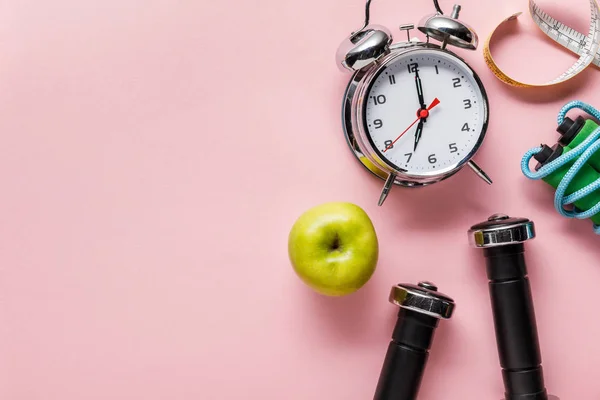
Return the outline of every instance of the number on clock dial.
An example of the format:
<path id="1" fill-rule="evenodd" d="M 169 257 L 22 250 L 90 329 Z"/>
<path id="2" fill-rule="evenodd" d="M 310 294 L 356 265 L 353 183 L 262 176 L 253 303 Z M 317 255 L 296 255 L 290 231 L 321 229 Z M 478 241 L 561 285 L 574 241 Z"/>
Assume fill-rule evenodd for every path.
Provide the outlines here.
<path id="1" fill-rule="evenodd" d="M 372 97 L 373 101 L 375 105 L 385 104 L 387 100 L 385 95 L 379 94 L 381 95 L 373 96 Z"/>
<path id="2" fill-rule="evenodd" d="M 478 142 L 486 120 L 485 100 L 479 85 L 469 67 L 461 61 L 441 51 L 426 49 L 403 54 L 391 60 L 376 76 L 367 92 L 369 101 L 365 102 L 364 117 L 368 137 L 382 159 L 399 169 L 416 175 L 430 173 L 443 173 L 445 169 L 451 169 L 468 157 Z M 415 81 L 417 73 L 421 80 L 425 102 L 428 106 L 436 97 L 441 103 L 431 110 L 423 125 L 422 134 L 416 150 L 414 150 L 416 123 L 398 139 L 399 135 L 414 121 L 420 108 Z"/>

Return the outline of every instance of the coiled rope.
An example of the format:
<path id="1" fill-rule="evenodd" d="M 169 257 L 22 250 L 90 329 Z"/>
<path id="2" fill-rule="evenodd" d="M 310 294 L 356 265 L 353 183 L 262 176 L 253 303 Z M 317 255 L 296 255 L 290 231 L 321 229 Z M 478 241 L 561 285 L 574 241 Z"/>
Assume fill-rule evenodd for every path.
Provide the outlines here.
<path id="1" fill-rule="evenodd" d="M 554 201 L 555 209 L 562 215 L 569 218 L 588 219 L 600 212 L 600 202 L 588 210 L 579 210 L 572 204 L 600 188 L 600 178 L 570 195 L 566 195 L 566 190 L 582 167 L 596 151 L 600 149 L 600 126 L 594 132 L 579 145 L 572 150 L 565 153 L 556 159 L 543 166 L 537 171 L 531 171 L 529 164 L 534 155 L 542 151 L 541 147 L 533 148 L 526 152 L 522 159 L 521 168 L 524 175 L 528 178 L 534 180 L 542 179 L 576 159 L 556 189 Z M 563 123 L 566 115 L 571 109 L 579 108 L 600 121 L 600 111 L 588 104 L 580 101 L 572 101 L 564 106 L 560 111 L 557 118 L 559 126 Z M 594 232 L 600 235 L 600 226 L 594 223 Z"/>

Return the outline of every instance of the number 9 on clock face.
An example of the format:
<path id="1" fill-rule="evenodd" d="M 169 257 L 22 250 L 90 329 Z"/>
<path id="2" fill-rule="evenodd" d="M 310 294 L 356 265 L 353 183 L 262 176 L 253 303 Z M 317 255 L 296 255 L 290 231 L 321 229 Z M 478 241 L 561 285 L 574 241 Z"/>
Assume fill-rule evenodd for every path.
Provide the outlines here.
<path id="1" fill-rule="evenodd" d="M 484 138 L 488 121 L 488 107 L 486 94 L 479 79 L 469 66 L 459 58 L 447 52 L 435 49 L 421 49 L 402 53 L 388 59 L 374 73 L 363 97 L 362 116 L 365 134 L 378 158 L 398 172 L 411 176 L 431 177 L 451 173 L 464 165 L 476 152 Z"/>

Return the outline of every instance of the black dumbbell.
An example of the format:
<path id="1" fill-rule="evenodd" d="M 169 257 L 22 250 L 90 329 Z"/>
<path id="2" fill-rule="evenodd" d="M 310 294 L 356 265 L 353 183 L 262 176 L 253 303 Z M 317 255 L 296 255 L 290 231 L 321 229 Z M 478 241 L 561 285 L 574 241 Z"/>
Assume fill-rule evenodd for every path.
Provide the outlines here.
<path id="1" fill-rule="evenodd" d="M 415 400 L 417 396 L 427 361 L 435 330 L 440 319 L 446 319 L 450 318 L 455 307 L 454 301 L 449 297 L 437 291 L 437 287 L 433 284 L 428 282 L 422 282 L 417 285 L 407 284 L 398 284 L 392 288 L 389 299 L 391 303 L 400 307 L 397 320 L 385 358 L 374 398 L 374 400 Z"/>
<path id="2" fill-rule="evenodd" d="M 497 214 L 492 216 L 486 221 L 473 226 L 469 231 L 469 239 L 473 246 L 484 250 L 498 350 L 505 390 L 505 400 L 549 400 L 543 377 L 542 362 L 532 296 L 524 255 L 525 248 L 523 243 L 535 237 L 534 223 L 527 218 L 511 218 L 505 215 Z"/>

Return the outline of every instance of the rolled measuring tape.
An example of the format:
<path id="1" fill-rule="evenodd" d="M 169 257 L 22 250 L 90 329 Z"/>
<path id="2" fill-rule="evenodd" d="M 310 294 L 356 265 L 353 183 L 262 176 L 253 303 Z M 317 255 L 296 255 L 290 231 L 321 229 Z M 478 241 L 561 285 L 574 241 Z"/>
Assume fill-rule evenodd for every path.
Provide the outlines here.
<path id="1" fill-rule="evenodd" d="M 579 56 L 578 60 L 566 71 L 556 78 L 545 83 L 533 84 L 519 81 L 509 76 L 498 67 L 491 54 L 490 43 L 498 29 L 508 23 L 514 23 L 522 13 L 516 13 L 507 18 L 498 25 L 486 40 L 483 52 L 486 64 L 498 79 L 507 84 L 517 87 L 542 87 L 555 85 L 568 81 L 576 76 L 591 65 L 600 66 L 600 9 L 596 0 L 590 0 L 591 15 L 590 19 L 589 32 L 584 34 L 552 18 L 539 7 L 534 0 L 529 0 L 529 11 L 536 25 L 552 40 Z"/>

